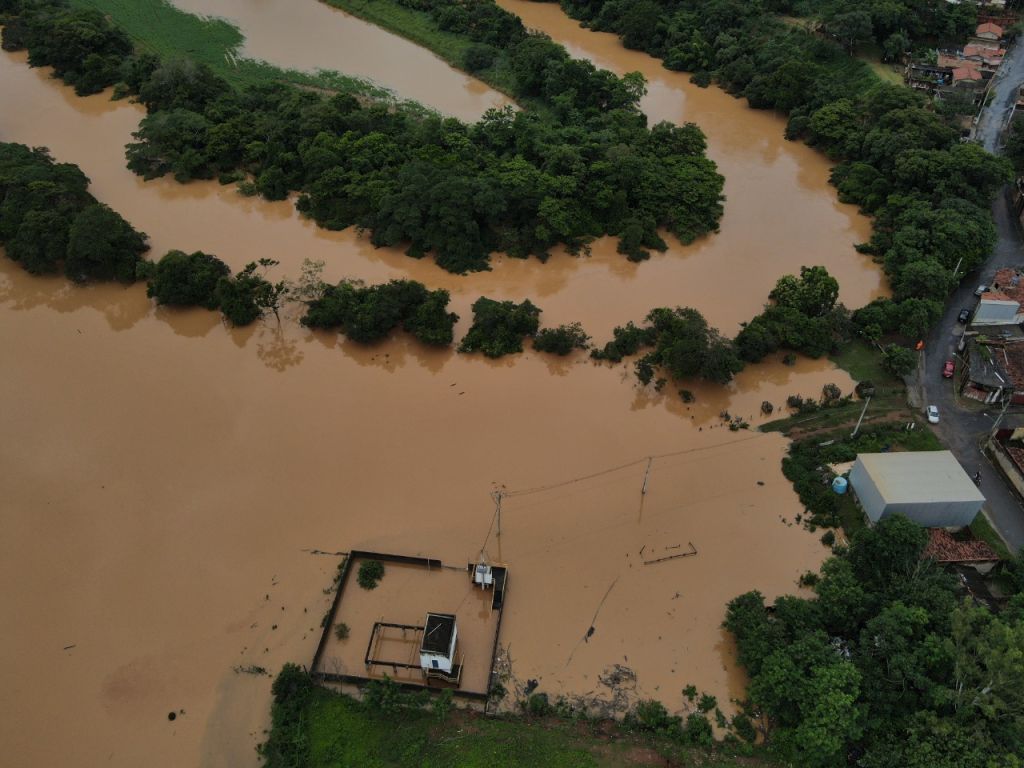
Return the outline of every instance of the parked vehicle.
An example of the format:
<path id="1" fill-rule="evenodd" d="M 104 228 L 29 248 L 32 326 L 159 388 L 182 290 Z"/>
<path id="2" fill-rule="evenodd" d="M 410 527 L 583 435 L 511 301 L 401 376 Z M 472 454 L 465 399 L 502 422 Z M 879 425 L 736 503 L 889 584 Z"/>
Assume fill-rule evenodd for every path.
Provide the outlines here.
<path id="1" fill-rule="evenodd" d="M 939 412 L 937 406 L 933 405 L 929 405 L 926 410 L 926 414 L 928 422 L 934 424 L 939 423 Z"/>
<path id="2" fill-rule="evenodd" d="M 991 289 L 986 285 L 979 285 L 975 291 L 975 295 L 980 297 Z"/>
<path id="3" fill-rule="evenodd" d="M 944 368 L 942 374 L 944 378 L 952 378 L 954 374 L 955 366 L 954 361 L 951 359 L 945 362 Z"/>
<path id="4" fill-rule="evenodd" d="M 967 324 L 970 317 L 970 310 L 966 308 L 962 308 L 958 315 L 958 322 L 962 324 Z"/>

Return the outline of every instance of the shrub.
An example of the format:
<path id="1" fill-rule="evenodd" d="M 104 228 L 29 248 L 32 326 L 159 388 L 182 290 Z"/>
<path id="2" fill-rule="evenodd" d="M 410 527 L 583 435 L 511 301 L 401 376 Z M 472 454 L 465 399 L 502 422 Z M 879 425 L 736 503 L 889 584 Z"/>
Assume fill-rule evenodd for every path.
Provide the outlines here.
<path id="1" fill-rule="evenodd" d="M 683 737 L 686 742 L 695 746 L 709 748 L 714 744 L 713 732 L 711 724 L 705 715 L 697 712 L 688 715 L 685 728 L 683 732 Z"/>
<path id="2" fill-rule="evenodd" d="M 589 346 L 590 336 L 586 334 L 579 322 L 564 324 L 552 329 L 543 329 L 538 332 L 533 343 L 534 349 L 563 356 L 567 355 L 575 349 L 585 349 Z"/>
<path id="3" fill-rule="evenodd" d="M 917 364 L 917 355 L 910 349 L 894 344 L 890 344 L 883 349 L 882 355 L 884 368 L 894 375 L 900 377 L 906 376 L 914 370 Z"/>
<path id="4" fill-rule="evenodd" d="M 535 693 L 530 695 L 527 701 L 527 710 L 530 715 L 540 717 L 546 716 L 550 714 L 552 709 L 549 699 L 546 693 Z"/>
<path id="5" fill-rule="evenodd" d="M 715 696 L 705 693 L 700 698 L 698 705 L 698 710 L 703 713 L 709 712 L 717 706 L 717 700 Z"/>
<path id="6" fill-rule="evenodd" d="M 497 50 L 492 46 L 484 44 L 473 44 L 466 49 L 463 59 L 463 67 L 467 72 L 476 73 L 491 66 L 493 64 L 497 54 Z"/>
<path id="7" fill-rule="evenodd" d="M 371 590 L 376 588 L 379 581 L 384 575 L 384 564 L 377 560 L 367 560 L 360 565 L 357 576 L 357 583 L 364 589 Z"/>
<path id="8" fill-rule="evenodd" d="M 350 629 L 346 622 L 340 622 L 334 625 L 334 634 L 338 640 L 346 640 L 350 634 Z"/>
<path id="9" fill-rule="evenodd" d="M 745 713 L 737 713 L 732 719 L 732 727 L 735 732 L 740 738 L 749 743 L 755 742 L 757 737 L 757 732 L 750 718 Z"/>
<path id="10" fill-rule="evenodd" d="M 640 731 L 661 732 L 666 733 L 678 730 L 680 726 L 680 718 L 670 715 L 662 703 L 656 700 L 645 700 L 637 702 L 624 718 L 624 724 L 630 729 Z"/>
<path id="11" fill-rule="evenodd" d="M 824 533 L 821 538 L 822 544 L 829 547 L 833 546 L 835 542 L 835 535 L 833 531 L 829 530 Z"/>

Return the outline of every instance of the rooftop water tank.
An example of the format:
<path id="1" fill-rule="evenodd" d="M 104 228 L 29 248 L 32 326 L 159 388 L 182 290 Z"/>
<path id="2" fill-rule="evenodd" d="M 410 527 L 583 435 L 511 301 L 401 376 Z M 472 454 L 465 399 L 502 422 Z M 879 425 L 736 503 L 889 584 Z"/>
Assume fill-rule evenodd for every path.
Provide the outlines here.
<path id="1" fill-rule="evenodd" d="M 832 483 L 832 488 L 835 493 L 841 495 L 846 493 L 848 485 L 848 480 L 842 476 L 837 476 Z"/>

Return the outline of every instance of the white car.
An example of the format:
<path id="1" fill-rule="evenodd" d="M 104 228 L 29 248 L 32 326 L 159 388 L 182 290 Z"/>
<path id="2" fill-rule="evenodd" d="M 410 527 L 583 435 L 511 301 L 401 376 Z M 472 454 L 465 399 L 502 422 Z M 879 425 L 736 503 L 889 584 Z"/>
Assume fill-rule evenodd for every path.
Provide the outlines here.
<path id="1" fill-rule="evenodd" d="M 934 424 L 939 423 L 939 412 L 937 406 L 933 405 L 929 405 L 926 410 L 926 414 L 928 422 Z"/>
<path id="2" fill-rule="evenodd" d="M 990 290 L 987 285 L 979 285 L 974 292 L 976 296 L 981 296 Z"/>

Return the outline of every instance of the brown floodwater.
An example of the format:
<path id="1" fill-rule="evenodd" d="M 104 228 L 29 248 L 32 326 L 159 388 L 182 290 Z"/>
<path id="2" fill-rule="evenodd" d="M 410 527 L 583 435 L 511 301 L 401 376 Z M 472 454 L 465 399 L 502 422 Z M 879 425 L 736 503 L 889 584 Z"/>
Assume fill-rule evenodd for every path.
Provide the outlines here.
<path id="1" fill-rule="evenodd" d="M 172 5 L 194 14 L 222 18 L 238 28 L 245 38 L 240 55 L 301 71 L 332 70 L 366 79 L 393 92 L 400 98 L 414 100 L 448 115 L 471 121 L 477 120 L 486 110 L 512 103 L 509 98 L 451 66 L 429 51 L 407 40 L 323 3 L 312 0 L 261 0 L 171 0 Z"/>
<path id="2" fill-rule="evenodd" d="M 688 682 L 728 700 L 744 684 L 720 624 L 727 599 L 755 587 L 770 597 L 796 589 L 796 578 L 827 554 L 814 535 L 793 524 L 800 505 L 778 469 L 786 444 L 778 435 L 728 430 L 718 415 L 725 410 L 756 423 L 763 399 L 780 406 L 787 394 L 817 395 L 828 381 L 849 392 L 851 380 L 826 361 L 770 362 L 747 370 L 727 389 L 692 384 L 696 403 L 636 387 L 629 366 L 594 365 L 581 355 L 559 360 L 531 354 L 494 362 L 422 348 L 401 336 L 369 349 L 300 328 L 293 319 L 231 331 L 212 312 L 154 309 L 141 286 L 72 287 L 60 278 L 34 279 L 0 256 L 0 433 L 0 575 L 7 585 L 0 606 L 12 618 L 0 644 L 4 712 L 0 740 L 17 765 L 250 766 L 267 721 L 270 677 L 246 673 L 312 659 L 337 557 L 310 551 L 379 550 L 467 562 L 483 547 L 512 569 L 502 639 L 516 684 L 534 677 L 548 693 L 609 699 L 600 676 L 618 663 L 636 672 L 626 697 L 655 696 L 676 710 Z M 822 158 L 779 140 L 781 121 L 722 96 L 723 115 L 748 126 L 748 144 L 736 143 L 748 178 L 733 179 L 721 235 L 630 265 L 604 240 L 589 259 L 555 255 L 548 264 L 498 259 L 493 272 L 461 278 L 345 233 L 322 233 L 287 205 L 246 199 L 213 184 L 144 183 L 123 169 L 123 145 L 142 114 L 138 107 L 95 97 L 82 100 L 16 55 L 0 55 L 0 140 L 50 146 L 58 159 L 78 163 L 93 180 L 92 191 L 152 237 L 156 256 L 171 247 L 212 251 L 236 267 L 261 256 L 279 257 L 285 274 L 295 275 L 303 258 L 324 259 L 330 279 L 409 276 L 451 291 L 460 313 L 479 294 L 537 299 L 550 323 L 580 318 L 595 335 L 658 304 L 690 304 L 727 332 L 758 310 L 778 274 L 822 262 L 841 277 L 844 301 L 857 306 L 882 289 L 878 272 L 849 246 L 867 235 L 867 221 L 835 201 Z M 515 491 L 503 503 L 502 536 L 487 538 L 493 515 L 492 490 Z M 706 124 L 713 153 L 728 177 L 727 149 Z M 698 555 L 643 565 L 691 546 Z M 745 182 L 763 190 L 737 208 Z M 673 81 L 679 102 L 692 98 L 689 83 Z M 647 496 L 639 494 L 651 456 Z"/>
<path id="3" fill-rule="evenodd" d="M 493 271 L 460 277 L 441 270 L 429 259 L 413 260 L 396 248 L 376 249 L 354 231 L 329 232 L 302 218 L 289 201 L 273 202 L 239 196 L 234 187 L 208 182 L 176 183 L 170 177 L 146 182 L 125 169 L 123 149 L 144 113 L 140 106 L 123 101 L 113 102 L 104 94 L 81 99 L 49 75 L 49 70 L 27 68 L 25 54 L 1 54 L 0 59 L 0 96 L 18 108 L 0 110 L 0 139 L 48 147 L 57 159 L 78 164 L 92 181 L 92 192 L 149 235 L 154 259 L 173 248 L 212 252 L 237 269 L 262 256 L 281 261 L 278 273 L 297 277 L 303 259 L 326 261 L 325 277 L 333 281 L 346 276 L 376 282 L 405 276 L 451 292 L 454 309 L 465 318 L 479 295 L 518 300 L 529 297 L 544 310 L 544 321 L 553 324 L 579 320 L 596 339 L 606 337 L 613 326 L 642 318 L 654 306 L 694 306 L 725 333 L 734 334 L 741 323 L 759 312 L 777 278 L 806 264 L 824 264 L 840 280 L 840 299 L 853 308 L 884 292 L 883 278 L 877 266 L 851 246 L 869 236 L 869 221 L 849 206 L 839 204 L 827 182 L 828 166 L 823 158 L 801 145 L 782 141 L 780 119 L 751 110 L 721 92 L 694 89 L 682 75 L 672 75 L 680 98 L 694 90 L 701 95 L 718 93 L 727 131 L 749 119 L 746 143 L 716 144 L 716 129 L 707 126 L 711 151 L 726 177 L 727 204 L 721 231 L 684 248 L 672 239 L 669 250 L 637 265 L 615 252 L 615 243 L 610 237 L 597 241 L 589 258 L 555 253 L 546 263 L 495 256 Z"/>
<path id="4" fill-rule="evenodd" d="M 337 557 L 310 553 L 362 549 L 426 555 L 456 564 L 470 561 L 484 545 L 493 516 L 492 489 L 534 489 L 629 464 L 625 469 L 504 500 L 501 540 L 491 536 L 486 550 L 512 569 L 502 636 L 518 681 L 536 678 L 549 693 L 603 696 L 597 677 L 617 662 L 636 671 L 636 692 L 680 707 L 680 689 L 689 682 L 716 693 L 723 703 L 743 689 L 720 624 L 726 600 L 753 587 L 770 596 L 796 589 L 796 577 L 826 554 L 816 536 L 792 524 L 800 505 L 778 469 L 786 441 L 774 434 L 729 431 L 717 416 L 724 408 L 757 422 L 758 404 L 797 391 L 813 396 L 830 380 L 849 392 L 851 381 L 822 360 L 749 369 L 728 390 L 695 386 L 696 404 L 636 388 L 626 369 L 595 366 L 581 357 L 555 362 L 533 354 L 495 363 L 422 348 L 401 337 L 368 350 L 285 322 L 229 331 L 210 312 L 154 310 L 141 286 L 73 287 L 60 278 L 32 278 L 4 258 L 0 263 L 0 344 L 6 363 L 0 376 L 0 527 L 0 576 L 6 585 L 0 604 L 12 618 L 2 639 L 4 707 L 0 738 L 17 765 L 251 765 L 267 718 L 269 679 L 232 670 L 312 659 Z M 645 566 L 641 562 L 693 542 L 699 555 Z M 646 456 L 682 452 L 652 461 L 647 495 L 639 505 Z"/>

